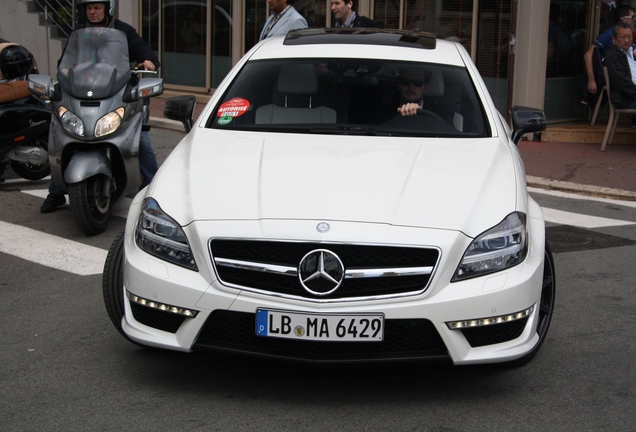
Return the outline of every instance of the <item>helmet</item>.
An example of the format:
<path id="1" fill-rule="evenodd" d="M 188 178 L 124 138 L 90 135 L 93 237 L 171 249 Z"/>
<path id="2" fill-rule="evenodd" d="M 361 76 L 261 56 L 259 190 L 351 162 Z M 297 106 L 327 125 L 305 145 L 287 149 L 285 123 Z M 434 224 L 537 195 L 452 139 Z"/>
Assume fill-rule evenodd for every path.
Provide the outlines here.
<path id="1" fill-rule="evenodd" d="M 31 72 L 34 66 L 33 56 L 27 49 L 20 45 L 16 44 L 9 44 L 0 49 L 0 75 L 5 79 L 12 79 L 27 75 Z"/>
<path id="2" fill-rule="evenodd" d="M 87 4 L 96 3 L 100 3 L 105 4 L 106 8 L 106 17 L 111 21 L 115 14 L 116 0 L 79 0 L 79 4 L 85 9 Z"/>

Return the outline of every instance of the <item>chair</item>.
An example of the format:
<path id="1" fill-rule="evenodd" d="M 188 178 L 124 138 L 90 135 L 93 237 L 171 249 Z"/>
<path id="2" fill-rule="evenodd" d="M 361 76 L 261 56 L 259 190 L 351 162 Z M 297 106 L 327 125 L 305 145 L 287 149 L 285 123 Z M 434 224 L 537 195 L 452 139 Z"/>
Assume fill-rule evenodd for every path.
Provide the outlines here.
<path id="1" fill-rule="evenodd" d="M 620 114 L 636 114 L 636 108 L 615 108 L 611 98 L 610 80 L 607 67 L 604 67 L 603 70 L 606 82 L 608 102 L 610 112 L 605 134 L 601 147 L 601 151 L 605 151 L 606 146 L 612 143 Z"/>
<path id="2" fill-rule="evenodd" d="M 607 85 L 604 85 L 601 90 L 598 97 L 590 124 L 592 126 L 594 126 L 596 121 L 599 110 L 602 104 L 604 94 L 607 94 L 608 88 L 607 90 Z"/>
<path id="3" fill-rule="evenodd" d="M 318 79 L 315 67 L 311 64 L 296 64 L 282 67 L 279 74 L 277 84 L 277 92 L 284 97 L 280 105 L 270 104 L 259 107 L 256 111 L 255 124 L 263 124 L 330 123 L 336 123 L 336 113 L 334 109 L 322 106 L 313 107 L 313 97 L 318 91 Z M 301 105 L 291 107 L 293 98 L 293 105 Z"/>

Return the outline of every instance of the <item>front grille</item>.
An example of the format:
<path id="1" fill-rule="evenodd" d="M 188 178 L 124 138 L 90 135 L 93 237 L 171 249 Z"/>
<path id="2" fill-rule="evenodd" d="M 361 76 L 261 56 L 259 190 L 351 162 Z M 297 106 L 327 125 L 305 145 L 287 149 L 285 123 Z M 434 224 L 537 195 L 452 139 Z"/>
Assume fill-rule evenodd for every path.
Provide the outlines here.
<path id="1" fill-rule="evenodd" d="M 510 322 L 478 327 L 469 327 L 460 330 L 472 348 L 506 342 L 518 338 L 522 333 L 528 321 L 528 317 Z"/>
<path id="2" fill-rule="evenodd" d="M 221 283 L 232 286 L 306 298 L 337 299 L 400 294 L 422 292 L 428 285 L 432 274 L 404 275 L 389 277 L 357 278 L 345 279 L 342 284 L 334 293 L 324 296 L 316 296 L 306 291 L 302 286 L 297 276 L 286 274 L 261 272 L 248 269 L 222 266 L 214 263 L 215 258 L 229 259 L 253 263 L 297 268 L 303 257 L 308 253 L 317 249 L 326 249 L 336 254 L 342 262 L 346 270 L 367 269 L 383 269 L 421 267 L 435 267 L 439 257 L 439 250 L 432 248 L 400 247 L 341 244 L 308 243 L 215 239 L 210 242 L 210 249 L 212 260 Z"/>
<path id="3" fill-rule="evenodd" d="M 353 342 L 307 341 L 256 336 L 255 331 L 255 314 L 251 313 L 214 310 L 202 329 L 195 346 L 215 348 L 303 360 L 320 361 L 340 361 L 402 359 L 422 359 L 449 360 L 447 350 L 439 334 L 432 323 L 425 319 L 385 319 L 384 341 L 380 342 Z"/>
<path id="4" fill-rule="evenodd" d="M 175 314 L 144 306 L 133 302 L 129 302 L 135 320 L 140 323 L 156 329 L 172 333 L 176 333 L 176 332 L 187 317 Z"/>

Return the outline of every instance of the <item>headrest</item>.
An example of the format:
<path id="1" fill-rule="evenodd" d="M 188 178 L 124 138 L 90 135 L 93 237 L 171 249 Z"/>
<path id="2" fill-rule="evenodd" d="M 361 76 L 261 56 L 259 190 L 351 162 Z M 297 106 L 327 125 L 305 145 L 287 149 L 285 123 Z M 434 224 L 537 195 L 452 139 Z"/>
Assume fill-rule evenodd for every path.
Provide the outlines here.
<path id="1" fill-rule="evenodd" d="M 439 97 L 444 95 L 444 80 L 441 71 L 437 70 L 433 70 L 429 84 L 428 90 L 424 96 L 427 97 Z"/>
<path id="2" fill-rule="evenodd" d="M 282 67 L 279 73 L 277 86 L 278 92 L 285 94 L 315 94 L 318 90 L 318 77 L 314 65 L 310 64 L 296 64 L 292 65 L 286 65 Z"/>

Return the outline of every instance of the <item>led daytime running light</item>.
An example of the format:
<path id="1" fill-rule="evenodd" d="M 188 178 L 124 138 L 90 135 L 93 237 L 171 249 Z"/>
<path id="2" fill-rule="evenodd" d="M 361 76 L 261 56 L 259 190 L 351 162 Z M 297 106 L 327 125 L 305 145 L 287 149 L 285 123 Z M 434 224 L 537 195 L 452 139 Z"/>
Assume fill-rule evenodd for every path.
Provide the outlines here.
<path id="1" fill-rule="evenodd" d="M 163 311 L 191 318 L 194 318 L 198 313 L 198 311 L 179 307 L 149 300 L 138 296 L 126 291 L 126 295 L 130 301 L 146 307 Z"/>
<path id="2" fill-rule="evenodd" d="M 516 313 L 510 314 L 487 318 L 483 318 L 471 320 L 446 322 L 446 324 L 450 330 L 474 327 L 480 327 L 504 323 L 519 320 L 528 317 L 534 311 L 534 305 L 527 309 Z"/>

